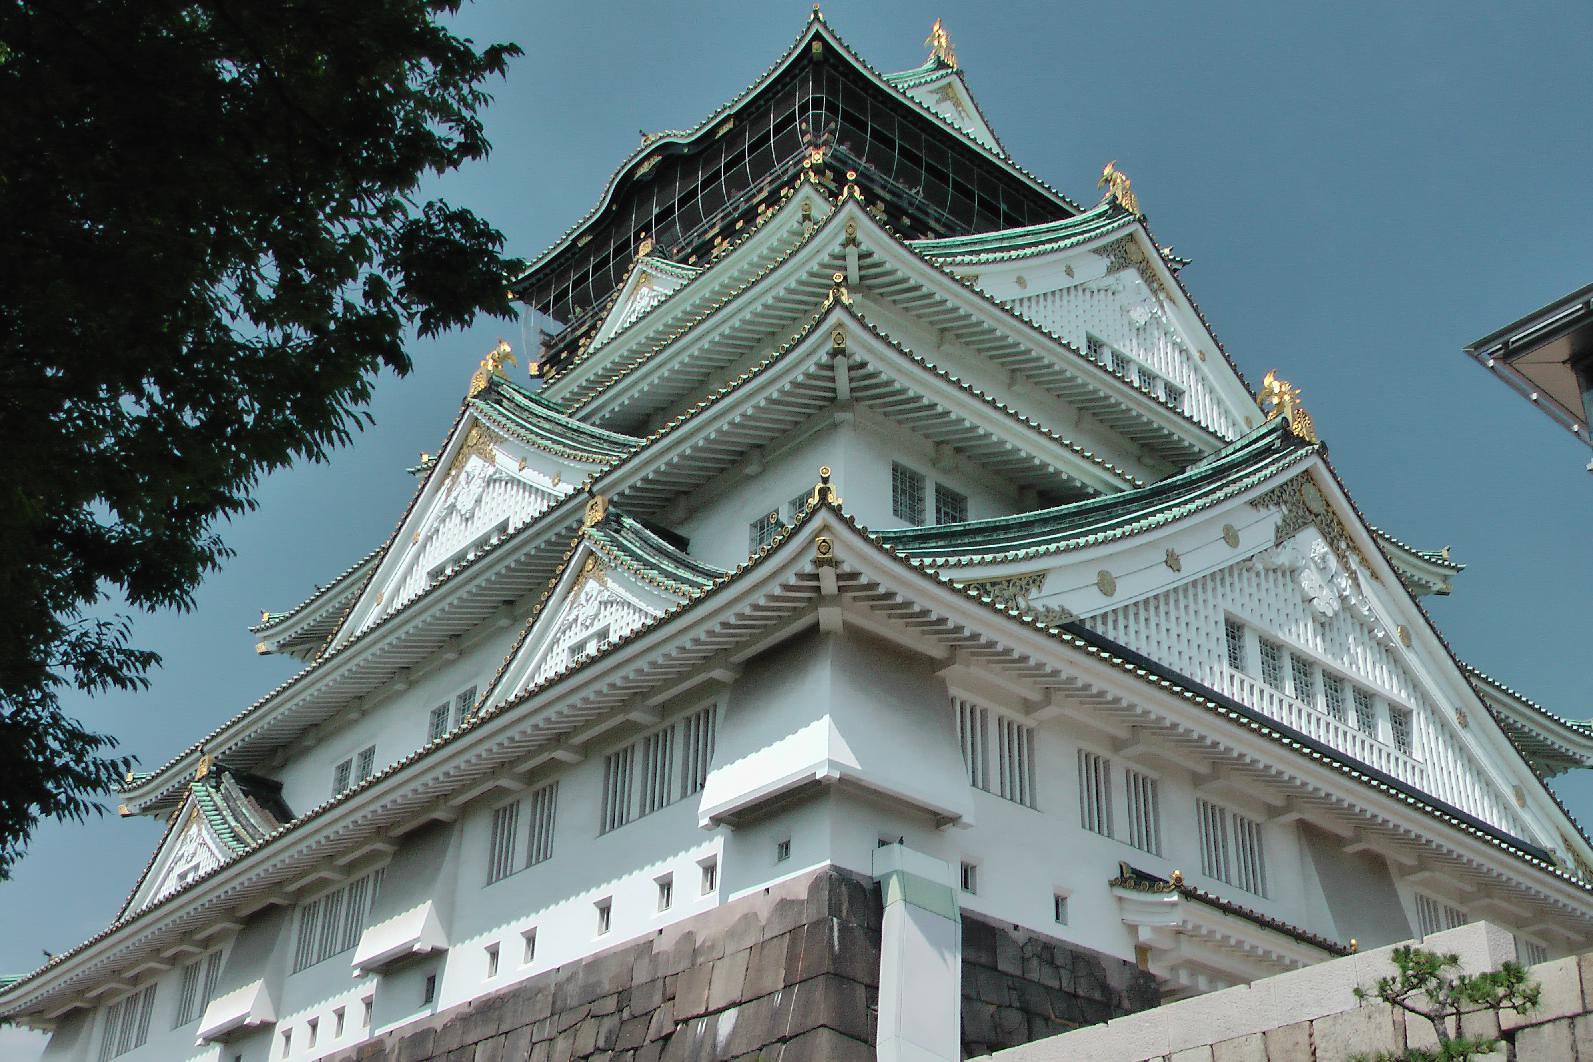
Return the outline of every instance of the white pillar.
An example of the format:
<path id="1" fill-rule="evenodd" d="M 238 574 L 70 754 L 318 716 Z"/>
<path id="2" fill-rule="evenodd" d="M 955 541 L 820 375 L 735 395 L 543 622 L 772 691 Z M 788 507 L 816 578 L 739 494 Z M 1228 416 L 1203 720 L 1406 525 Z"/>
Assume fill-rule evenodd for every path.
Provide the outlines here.
<path id="1" fill-rule="evenodd" d="M 877 1058 L 882 1062 L 957 1062 L 960 1058 L 961 959 L 960 920 L 957 895 L 950 867 L 945 862 L 897 844 L 875 849 L 872 871 L 881 884 L 884 903 L 881 944 Z"/>

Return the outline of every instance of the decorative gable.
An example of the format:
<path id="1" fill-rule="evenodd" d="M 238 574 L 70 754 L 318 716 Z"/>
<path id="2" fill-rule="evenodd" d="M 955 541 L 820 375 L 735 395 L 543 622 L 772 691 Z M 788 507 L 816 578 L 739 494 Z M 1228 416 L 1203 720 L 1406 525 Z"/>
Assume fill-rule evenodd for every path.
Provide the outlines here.
<path id="1" fill-rule="evenodd" d="M 616 296 L 609 312 L 590 343 L 590 349 L 599 346 L 657 306 L 701 271 L 699 267 L 688 266 L 659 257 L 644 254 L 637 258 L 629 276 Z"/>
<path id="2" fill-rule="evenodd" d="M 1006 154 L 974 100 L 959 72 L 933 63 L 924 71 L 910 71 L 903 74 L 889 75 L 887 79 L 895 83 L 910 97 L 982 145 L 999 155 Z"/>

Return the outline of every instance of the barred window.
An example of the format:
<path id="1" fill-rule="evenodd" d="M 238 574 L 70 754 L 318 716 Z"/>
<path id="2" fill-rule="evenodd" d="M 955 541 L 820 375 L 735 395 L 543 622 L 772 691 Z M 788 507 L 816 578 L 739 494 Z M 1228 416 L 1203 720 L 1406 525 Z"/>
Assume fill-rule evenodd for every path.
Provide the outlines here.
<path id="1" fill-rule="evenodd" d="M 1236 670 L 1247 671 L 1248 661 L 1244 624 L 1229 617 L 1225 622 L 1226 653 L 1229 666 Z"/>
<path id="2" fill-rule="evenodd" d="M 99 1055 L 100 1062 L 122 1055 L 143 1046 L 147 1041 L 153 1009 L 156 985 L 151 983 L 107 1008 Z"/>
<path id="3" fill-rule="evenodd" d="M 1082 828 L 1107 837 L 1113 837 L 1110 762 L 1103 756 L 1081 749 L 1079 753 L 1080 816 Z"/>
<path id="4" fill-rule="evenodd" d="M 1423 937 L 1448 929 L 1458 928 L 1466 923 L 1466 916 L 1461 909 L 1422 893 L 1415 893 L 1415 901 L 1419 935 Z"/>
<path id="5" fill-rule="evenodd" d="M 1133 367 L 1132 361 L 1123 353 L 1113 347 L 1110 351 L 1110 364 L 1113 372 L 1123 378 L 1128 380 Z"/>
<path id="6" fill-rule="evenodd" d="M 179 997 L 173 1028 L 179 1028 L 199 1019 L 212 997 L 219 976 L 223 954 L 219 949 L 193 961 L 182 968 L 179 984 Z"/>
<path id="7" fill-rule="evenodd" d="M 1290 660 L 1293 689 L 1292 693 L 1295 698 L 1309 704 L 1315 704 L 1315 670 L 1309 659 L 1291 652 Z"/>
<path id="8" fill-rule="evenodd" d="M 1517 962 L 1524 966 L 1532 966 L 1548 961 L 1548 952 L 1546 946 L 1531 940 L 1518 936 L 1515 938 Z"/>
<path id="9" fill-rule="evenodd" d="M 1135 366 L 1135 381 L 1140 390 L 1148 394 L 1154 394 L 1159 377 L 1144 366 Z"/>
<path id="10" fill-rule="evenodd" d="M 715 745 L 717 714 L 717 705 L 711 705 L 686 717 L 677 724 L 681 728 L 683 753 L 681 768 L 681 782 L 679 794 L 681 798 L 700 792 L 706 783 L 712 760 Z"/>
<path id="11" fill-rule="evenodd" d="M 1355 713 L 1355 724 L 1358 729 L 1367 735 L 1375 737 L 1377 733 L 1377 726 L 1375 702 L 1371 693 L 1363 688 L 1357 686 L 1352 688 Z"/>
<path id="12" fill-rule="evenodd" d="M 968 500 L 966 496 L 937 482 L 935 490 L 935 524 L 964 523 L 968 518 Z"/>
<path id="13" fill-rule="evenodd" d="M 988 774 L 988 729 L 989 709 L 967 701 L 959 699 L 955 703 L 958 716 L 959 739 L 969 784 L 976 788 L 989 791 Z"/>
<path id="14" fill-rule="evenodd" d="M 702 790 L 712 763 L 718 706 L 710 705 L 638 739 L 606 757 L 599 832 L 607 832 Z"/>
<path id="15" fill-rule="evenodd" d="M 755 554 L 770 546 L 783 526 L 778 511 L 772 511 L 752 521 L 749 526 L 749 550 Z"/>
<path id="16" fill-rule="evenodd" d="M 487 880 L 489 884 L 508 876 L 516 870 L 516 857 L 518 841 L 518 823 L 520 804 L 518 799 L 495 810 L 492 817 Z"/>
<path id="17" fill-rule="evenodd" d="M 1344 695 L 1344 681 L 1337 676 L 1324 672 L 1322 678 L 1324 697 L 1324 702 L 1327 713 L 1334 719 L 1342 723 L 1346 721 L 1346 709 Z"/>
<path id="18" fill-rule="evenodd" d="M 293 969 L 296 973 L 355 946 L 363 929 L 383 873 L 378 870 L 299 906 Z"/>
<path id="19" fill-rule="evenodd" d="M 1399 751 L 1409 754 L 1413 751 L 1412 733 L 1413 729 L 1413 716 L 1411 710 L 1405 707 L 1390 705 L 1389 716 L 1391 736 L 1394 744 Z"/>
<path id="20" fill-rule="evenodd" d="M 556 816 L 558 782 L 554 781 L 537 789 L 527 798 L 529 826 L 527 849 L 527 865 L 533 865 L 551 858 Z"/>
<path id="21" fill-rule="evenodd" d="M 675 751 L 675 729 L 671 725 L 642 739 L 641 747 L 640 805 L 638 815 L 648 815 L 672 802 L 671 786 Z"/>
<path id="22" fill-rule="evenodd" d="M 1103 340 L 1092 334 L 1086 334 L 1086 350 L 1089 356 L 1098 362 L 1105 365 L 1110 347 Z"/>
<path id="23" fill-rule="evenodd" d="M 894 516 L 916 526 L 925 523 L 926 502 L 925 497 L 925 475 L 899 463 L 892 462 L 892 511 Z"/>
<path id="24" fill-rule="evenodd" d="M 633 743 L 605 757 L 600 818 L 600 831 L 605 833 L 624 825 L 631 820 L 631 799 L 636 748 Z"/>
<path id="25" fill-rule="evenodd" d="M 1204 875 L 1260 896 L 1267 895 L 1267 886 L 1262 827 L 1259 822 L 1202 799 L 1197 801 L 1197 818 L 1201 855 L 1201 870 Z"/>
<path id="26" fill-rule="evenodd" d="M 1160 855 L 1159 808 L 1157 780 L 1132 769 L 1126 769 L 1124 773 L 1129 821 L 1128 844 L 1153 855 Z"/>
<path id="27" fill-rule="evenodd" d="M 1176 409 L 1182 410 L 1184 405 L 1185 393 L 1184 389 L 1168 381 L 1164 381 L 1163 391 L 1166 402 Z"/>
<path id="28" fill-rule="evenodd" d="M 1258 638 L 1262 680 L 1269 686 L 1281 692 L 1284 688 L 1282 663 L 1283 651 L 1280 644 L 1265 638 Z"/>

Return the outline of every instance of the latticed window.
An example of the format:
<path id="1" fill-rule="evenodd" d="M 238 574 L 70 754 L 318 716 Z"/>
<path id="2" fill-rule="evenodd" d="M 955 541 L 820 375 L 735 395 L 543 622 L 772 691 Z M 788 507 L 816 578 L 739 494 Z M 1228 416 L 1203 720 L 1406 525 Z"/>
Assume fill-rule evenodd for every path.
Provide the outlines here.
<path id="1" fill-rule="evenodd" d="M 1130 377 L 1133 366 L 1133 362 L 1122 352 L 1114 348 L 1110 348 L 1110 365 L 1114 373 L 1126 379 Z"/>
<path id="2" fill-rule="evenodd" d="M 374 772 L 375 745 L 362 749 L 356 757 L 355 778 L 355 784 L 363 782 L 370 778 Z"/>
<path id="3" fill-rule="evenodd" d="M 1544 945 L 1528 939 L 1517 936 L 1515 939 L 1517 960 L 1522 966 L 1531 966 L 1548 961 L 1548 951 Z"/>
<path id="4" fill-rule="evenodd" d="M 1154 855 L 1160 855 L 1159 808 L 1157 780 L 1132 769 L 1124 771 L 1129 823 L 1128 843 L 1132 846 Z"/>
<path id="5" fill-rule="evenodd" d="M 179 985 L 179 996 L 173 1027 L 177 1028 L 198 1020 L 212 998 L 220 971 L 223 952 L 215 951 L 182 967 Z"/>
<path id="6" fill-rule="evenodd" d="M 991 709 L 960 699 L 956 703 L 959 738 L 969 785 L 1028 807 L 1035 807 L 1034 776 L 1034 728 L 1012 719 L 996 714 L 994 745 L 991 736 Z"/>
<path id="7" fill-rule="evenodd" d="M 489 884 L 505 878 L 518 869 L 516 863 L 518 840 L 519 801 L 514 801 L 495 810 L 492 817 L 487 880 Z"/>
<path id="8" fill-rule="evenodd" d="M 455 723 L 463 721 L 474 707 L 477 696 L 477 688 L 474 684 L 463 689 L 454 699 L 454 719 Z"/>
<path id="9" fill-rule="evenodd" d="M 1284 690 L 1283 675 L 1283 651 L 1280 644 L 1265 638 L 1258 638 L 1262 680 L 1269 686 L 1281 692 Z"/>
<path id="10" fill-rule="evenodd" d="M 299 972 L 332 956 L 353 948 L 358 941 L 381 881 L 383 871 L 379 870 L 359 878 L 314 900 L 299 906 L 293 970 Z"/>
<path id="11" fill-rule="evenodd" d="M 1363 688 L 1357 686 L 1352 688 L 1355 713 L 1355 726 L 1364 733 L 1375 737 L 1377 732 L 1377 724 L 1375 702 L 1371 693 Z"/>
<path id="12" fill-rule="evenodd" d="M 527 865 L 534 865 L 551 858 L 556 817 L 558 782 L 554 781 L 535 790 L 527 799 L 529 826 L 527 837 Z"/>
<path id="13" fill-rule="evenodd" d="M 1417 915 L 1418 931 L 1419 935 L 1424 937 L 1444 930 L 1456 928 L 1466 924 L 1466 916 L 1462 910 L 1422 893 L 1416 893 L 1414 897 Z"/>
<path id="14" fill-rule="evenodd" d="M 1184 389 L 1170 382 L 1164 382 L 1163 391 L 1166 402 L 1176 409 L 1182 410 L 1184 404 L 1185 394 Z"/>
<path id="15" fill-rule="evenodd" d="M 892 462 L 892 511 L 894 516 L 916 526 L 925 523 L 926 505 L 926 482 L 923 474 L 899 463 Z"/>
<path id="16" fill-rule="evenodd" d="M 1103 756 L 1081 749 L 1079 753 L 1080 816 L 1082 828 L 1107 837 L 1113 836 L 1110 762 Z"/>
<path id="17" fill-rule="evenodd" d="M 99 1055 L 100 1062 L 119 1056 L 146 1044 L 153 1010 L 156 985 L 151 984 L 107 1008 Z"/>
<path id="18" fill-rule="evenodd" d="M 1229 617 L 1225 622 L 1225 629 L 1227 660 L 1230 667 L 1240 671 L 1247 670 L 1248 660 L 1244 624 Z"/>
<path id="19" fill-rule="evenodd" d="M 778 511 L 772 511 L 752 521 L 749 526 L 749 550 L 754 553 L 762 551 L 773 543 L 783 525 Z"/>
<path id="20" fill-rule="evenodd" d="M 1296 653 L 1290 653 L 1291 674 L 1293 685 L 1293 697 L 1308 704 L 1315 704 L 1315 670 L 1310 660 Z"/>
<path id="21" fill-rule="evenodd" d="M 600 832 L 607 832 L 702 790 L 712 763 L 718 706 L 710 705 L 642 737 L 610 755 L 605 759 L 603 796 L 600 817 Z"/>
<path id="22" fill-rule="evenodd" d="M 450 716 L 450 706 L 447 701 L 431 709 L 428 725 L 428 741 L 434 741 L 446 734 L 449 730 Z"/>
<path id="23" fill-rule="evenodd" d="M 1267 888 L 1262 825 L 1257 821 L 1202 799 L 1197 801 L 1197 819 L 1201 852 L 1201 868 L 1204 875 L 1260 896 L 1266 896 Z"/>
<path id="24" fill-rule="evenodd" d="M 1324 696 L 1324 702 L 1327 713 L 1334 719 L 1340 722 L 1346 722 L 1346 707 L 1343 680 L 1337 676 L 1324 672 L 1322 677 Z"/>
<path id="25" fill-rule="evenodd" d="M 1412 734 L 1413 728 L 1413 717 L 1410 709 L 1399 706 L 1390 705 L 1389 712 L 1390 731 L 1393 743 L 1402 753 L 1411 754 L 1413 746 Z"/>
<path id="26" fill-rule="evenodd" d="M 935 524 L 961 523 L 968 519 L 968 500 L 966 496 L 941 484 L 937 484 L 935 490 Z"/>

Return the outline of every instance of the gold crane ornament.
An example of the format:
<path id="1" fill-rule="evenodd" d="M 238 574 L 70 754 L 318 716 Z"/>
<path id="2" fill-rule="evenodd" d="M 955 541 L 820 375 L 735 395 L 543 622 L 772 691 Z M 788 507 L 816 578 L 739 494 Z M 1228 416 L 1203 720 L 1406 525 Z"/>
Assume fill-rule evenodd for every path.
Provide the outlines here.
<path id="1" fill-rule="evenodd" d="M 928 60 L 940 63 L 954 70 L 958 68 L 953 42 L 941 19 L 937 18 L 933 24 L 929 35 L 923 43 L 932 49 Z"/>
<path id="2" fill-rule="evenodd" d="M 503 368 L 505 364 L 519 365 L 507 341 L 500 339 L 497 344 L 482 360 L 471 380 L 468 395 L 471 399 L 486 389 L 494 376 L 506 376 Z"/>
<path id="3" fill-rule="evenodd" d="M 1299 389 L 1277 376 L 1275 370 L 1269 370 L 1264 379 L 1257 402 L 1268 420 L 1283 417 L 1292 433 L 1305 441 L 1313 443 L 1319 441 L 1312 418 L 1301 403 Z"/>
<path id="4" fill-rule="evenodd" d="M 1137 196 L 1132 189 L 1130 178 L 1116 167 L 1116 160 L 1112 160 L 1104 167 L 1097 187 L 1106 187 L 1110 196 L 1124 209 L 1137 216 L 1141 215 Z"/>

